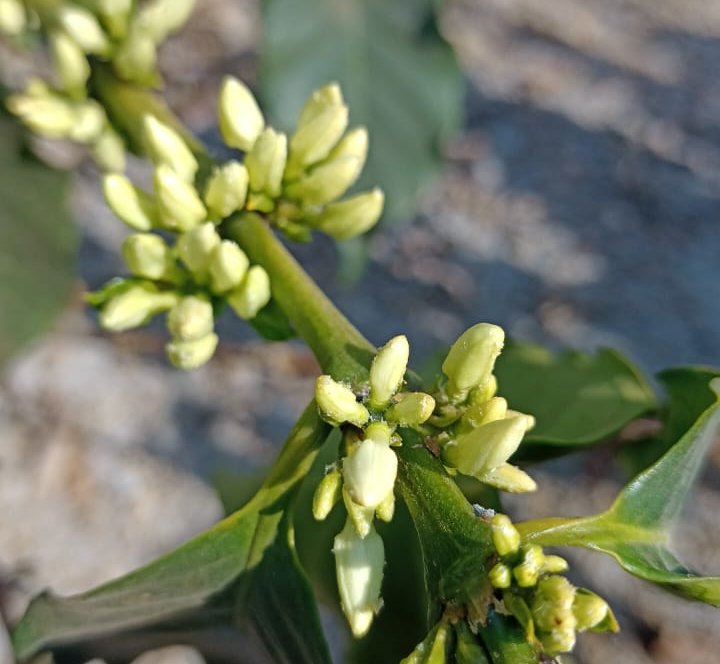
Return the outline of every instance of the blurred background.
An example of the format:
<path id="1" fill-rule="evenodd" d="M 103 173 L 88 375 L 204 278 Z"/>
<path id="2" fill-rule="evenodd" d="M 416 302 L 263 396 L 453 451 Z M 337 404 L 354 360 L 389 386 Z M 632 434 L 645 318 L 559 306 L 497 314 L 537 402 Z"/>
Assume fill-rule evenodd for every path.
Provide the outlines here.
<path id="1" fill-rule="evenodd" d="M 234 73 L 257 90 L 277 127 L 289 128 L 309 91 L 328 80 L 340 80 L 349 102 L 352 124 L 369 124 L 372 155 L 362 184 L 385 187 L 390 207 L 382 225 L 369 239 L 339 250 L 323 238 L 292 250 L 350 318 L 378 345 L 399 332 L 409 335 L 414 366 L 422 368 L 473 322 L 495 321 L 513 337 L 559 348 L 618 347 L 649 375 L 667 366 L 720 363 L 720 3 L 694 0 L 449 0 L 445 2 L 357 0 L 199 0 L 189 26 L 164 46 L 161 62 L 169 104 L 214 151 L 221 151 L 215 120 L 217 91 L 223 74 Z M 231 484 L 234 474 L 261 475 L 311 394 L 317 367 L 309 352 L 296 342 L 264 346 L 246 325 L 229 317 L 221 321 L 221 349 L 209 365 L 188 375 L 174 371 L 163 359 L 163 325 L 121 335 L 104 335 L 83 303 L 83 293 L 124 271 L 118 251 L 126 230 L 105 207 L 95 170 L 75 147 L 39 141 L 25 147 L 21 133 L 0 117 L 0 358 L 5 362 L 0 380 L 0 609 L 8 623 L 17 619 L 32 595 L 48 587 L 61 594 L 79 592 L 145 563 L 220 519 L 224 510 L 217 489 Z M 573 662 L 709 663 L 720 653 L 720 618 L 715 610 L 673 598 L 628 576 L 600 555 L 570 554 L 577 581 L 606 595 L 624 628 L 618 636 L 581 636 Z M 605 508 L 627 478 L 608 452 L 594 451 L 531 470 L 542 488 L 537 497 L 511 500 L 515 517 L 590 513 Z M 706 574 L 720 573 L 720 447 L 716 444 L 677 541 L 684 558 Z M 0 78 L 9 90 L 45 66 L 42 55 L 0 44 Z M 21 147 L 72 173 L 67 178 L 17 156 Z M 338 661 L 342 661 L 342 624 L 328 611 L 324 615 L 337 636 Z"/>

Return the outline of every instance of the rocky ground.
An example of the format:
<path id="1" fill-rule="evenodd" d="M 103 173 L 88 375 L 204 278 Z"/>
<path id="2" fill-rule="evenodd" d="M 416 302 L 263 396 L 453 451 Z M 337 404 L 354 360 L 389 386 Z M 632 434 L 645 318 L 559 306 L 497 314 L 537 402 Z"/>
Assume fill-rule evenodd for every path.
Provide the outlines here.
<path id="1" fill-rule="evenodd" d="M 686 363 L 720 364 L 720 233 L 717 228 L 720 199 L 720 4 L 701 0 L 482 0 L 449 1 L 442 25 L 468 76 L 467 124 L 463 136 L 448 148 L 448 167 L 438 186 L 426 193 L 417 224 L 378 233 L 371 242 L 371 267 L 351 292 L 332 284 L 331 294 L 376 343 L 408 329 L 415 357 L 424 357 L 479 319 L 497 321 L 513 335 L 555 345 L 622 347 L 647 370 Z M 48 586 L 60 593 L 78 592 L 148 561 L 216 521 L 222 510 L 210 482 L 218 468 L 241 470 L 268 464 L 293 419 L 309 397 L 316 366 L 305 350 L 293 344 L 276 344 L 271 352 L 255 343 L 245 327 L 223 321 L 225 347 L 208 367 L 187 376 L 167 368 L 162 358 L 162 335 L 153 330 L 112 337 L 100 334 L 77 296 L 54 332 L 16 358 L 0 383 L 0 602 L 9 620 L 16 618 L 31 595 Z M 608 595 L 625 629 L 616 637 L 583 636 L 574 660 L 584 664 L 623 663 L 704 664 L 718 660 L 720 619 L 714 610 L 677 600 L 616 571 L 612 562 L 599 556 L 573 555 L 578 580 Z M 203 0 L 190 29 L 167 46 L 163 61 L 172 103 L 199 133 L 214 123 L 212 101 L 221 75 L 230 70 L 252 81 L 256 67 L 258 6 L 252 0 Z M 512 501 L 517 516 L 592 512 L 605 507 L 620 485 L 598 477 L 598 459 L 590 454 L 573 464 L 580 476 L 563 482 L 564 466 L 539 470 L 541 491 L 537 499 Z M 80 267 L 84 281 L 94 287 L 118 271 L 117 249 L 123 232 L 99 200 L 96 176 L 80 169 L 73 197 L 84 237 Z M 688 558 L 707 574 L 720 571 L 718 465 L 709 467 L 678 539 Z M 321 242 L 299 252 L 308 269 L 324 283 L 334 284 L 335 258 L 331 245 Z M 197 661 L 175 650 L 155 662 Z"/>

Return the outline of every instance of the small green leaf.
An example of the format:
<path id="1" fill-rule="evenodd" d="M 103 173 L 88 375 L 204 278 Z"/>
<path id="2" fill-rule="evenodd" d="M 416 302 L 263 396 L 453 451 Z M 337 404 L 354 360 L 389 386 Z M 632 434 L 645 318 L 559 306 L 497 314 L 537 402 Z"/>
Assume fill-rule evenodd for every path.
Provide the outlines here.
<path id="1" fill-rule="evenodd" d="M 522 628 L 512 617 L 504 616 L 492 611 L 485 626 L 479 628 L 479 634 L 489 654 L 493 664 L 537 664 L 538 660 L 537 654 L 533 648 L 527 641 Z"/>
<path id="2" fill-rule="evenodd" d="M 525 436 L 524 444 L 538 444 L 576 447 L 595 443 L 615 433 L 632 420 L 657 407 L 652 389 L 636 368 L 618 353 L 609 349 L 600 349 L 594 355 L 570 352 L 555 355 L 538 345 L 512 343 L 507 345 L 497 362 L 496 369 L 500 394 L 507 399 L 511 408 L 532 414 L 536 419 L 536 427 Z"/>
<path id="3" fill-rule="evenodd" d="M 680 514 L 691 487 L 702 465 L 704 457 L 720 426 L 720 405 L 717 401 L 701 415 L 680 440 L 654 464 L 640 474 L 625 487 L 608 511 L 598 515 L 573 519 L 547 519 L 516 524 L 526 540 L 542 545 L 579 546 L 604 552 L 612 556 L 629 573 L 657 584 L 678 595 L 720 606 L 720 577 L 702 577 L 683 566 L 671 552 L 669 530 Z"/>
<path id="4" fill-rule="evenodd" d="M 260 336 L 269 341 L 284 341 L 295 337 L 296 333 L 289 320 L 286 315 L 274 300 L 271 300 L 256 316 L 248 321 Z"/>
<path id="5" fill-rule="evenodd" d="M 454 636 L 453 631 L 446 620 L 442 620 L 432 628 L 424 640 L 416 646 L 412 653 L 402 660 L 399 664 L 445 664 L 451 660 L 451 653 L 453 649 Z"/>
<path id="6" fill-rule="evenodd" d="M 441 143 L 459 126 L 462 104 L 462 78 L 451 49 L 436 30 L 432 0 L 345 0 L 340 3 L 330 0 L 266 0 L 263 4 L 263 46 L 260 80 L 272 121 L 285 129 L 294 127 L 303 103 L 312 90 L 331 81 L 339 81 L 349 105 L 351 125 L 366 125 L 370 135 L 370 155 L 359 188 L 381 186 L 386 194 L 385 216 L 389 220 L 405 220 L 414 212 L 417 192 L 421 186 L 438 173 L 441 163 Z"/>
<path id="7" fill-rule="evenodd" d="M 0 111 L 0 236 L 0 309 L 2 320 L 0 327 L 0 364 L 19 348 L 47 330 L 67 303 L 74 280 L 77 244 L 77 230 L 70 220 L 67 203 L 68 175 L 49 168 L 30 156 L 22 154 L 21 129 Z"/>

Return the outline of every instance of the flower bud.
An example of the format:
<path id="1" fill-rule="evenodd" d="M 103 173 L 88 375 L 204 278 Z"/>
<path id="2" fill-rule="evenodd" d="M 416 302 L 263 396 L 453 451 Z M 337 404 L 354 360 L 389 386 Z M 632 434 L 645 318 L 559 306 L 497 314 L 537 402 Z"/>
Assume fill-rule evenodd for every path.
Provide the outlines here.
<path id="1" fill-rule="evenodd" d="M 216 334 L 211 333 L 197 340 L 185 341 L 181 341 L 173 340 L 166 345 L 166 351 L 169 359 L 172 364 L 179 369 L 188 370 L 196 369 L 208 362 L 215 352 L 219 339 Z"/>
<path id="2" fill-rule="evenodd" d="M 153 198 L 145 192 L 134 186 L 126 176 L 119 174 L 109 174 L 104 176 L 102 185 L 105 198 L 110 208 L 120 220 L 132 228 L 143 231 L 147 231 L 153 228 L 157 223 L 157 210 Z"/>
<path id="3" fill-rule="evenodd" d="M 482 385 L 490 378 L 496 358 L 501 352 L 504 342 L 504 333 L 502 328 L 491 324 L 481 323 L 470 328 L 460 336 L 451 348 L 442 366 L 442 370 L 448 379 L 445 389 L 450 399 L 454 401 L 464 401 L 470 389 Z"/>
<path id="4" fill-rule="evenodd" d="M 393 431 L 391 427 L 383 421 L 373 421 L 367 425 L 364 431 L 364 439 L 371 439 L 378 443 L 382 443 L 386 445 L 391 445 Z M 359 439 L 356 445 L 352 447 L 348 446 L 348 450 L 355 450 L 361 441 Z"/>
<path id="5" fill-rule="evenodd" d="M 79 94 L 84 95 L 87 81 L 90 75 L 90 68 L 85 54 L 75 41 L 61 31 L 53 31 L 50 35 L 50 46 L 54 65 L 61 87 L 69 93 L 75 95 Z"/>
<path id="6" fill-rule="evenodd" d="M 346 490 L 354 502 L 362 506 L 375 508 L 392 492 L 397 474 L 397 457 L 394 451 L 386 443 L 367 438 L 348 456 L 343 459 L 343 476 Z"/>
<path id="7" fill-rule="evenodd" d="M 160 219 L 164 227 L 179 232 L 186 232 L 198 226 L 206 218 L 206 210 L 194 187 L 186 182 L 173 169 L 162 163 L 155 170 L 154 182 Z"/>
<path id="8" fill-rule="evenodd" d="M 496 395 L 498 387 L 497 379 L 492 373 L 485 382 L 472 390 L 469 396 L 469 401 L 471 405 L 476 405 L 484 403 Z"/>
<path id="9" fill-rule="evenodd" d="M 313 91 L 303 107 L 300 114 L 298 122 L 298 127 L 306 125 L 310 123 L 321 113 L 329 107 L 340 106 L 344 104 L 341 88 L 337 83 L 333 82 L 325 85 Z"/>
<path id="10" fill-rule="evenodd" d="M 544 560 L 544 555 L 541 547 L 537 545 L 531 545 L 523 548 L 523 561 L 513 569 L 513 574 L 519 587 L 531 587 L 538 583 L 539 576 Z"/>
<path id="11" fill-rule="evenodd" d="M 92 147 L 93 156 L 98 165 L 103 171 L 113 173 L 122 173 L 126 168 L 125 145 L 123 139 L 110 125 L 106 125 Z"/>
<path id="12" fill-rule="evenodd" d="M 442 450 L 442 458 L 445 463 L 456 468 L 463 474 L 479 477 L 503 464 L 518 448 L 525 432 L 527 423 L 524 417 L 511 417 L 486 424 L 458 436 L 455 440 L 451 440 Z"/>
<path id="13" fill-rule="evenodd" d="M 356 157 L 341 157 L 334 160 L 326 161 L 315 167 L 306 175 L 287 186 L 287 193 L 289 197 L 299 200 L 306 206 L 322 205 L 333 201 L 342 196 L 345 192 L 355 181 L 361 172 L 364 162 Z"/>
<path id="14" fill-rule="evenodd" d="M 158 235 L 150 233 L 135 233 L 125 239 L 122 246 L 122 253 L 126 263 L 134 275 L 154 280 L 159 280 L 168 275 L 172 268 L 172 260 L 171 253 L 163 238 Z"/>
<path id="15" fill-rule="evenodd" d="M 567 571 L 568 567 L 567 561 L 562 557 L 555 555 L 545 555 L 541 570 L 541 574 L 555 574 Z"/>
<path id="16" fill-rule="evenodd" d="M 592 592 L 583 588 L 578 588 L 575 593 L 572 605 L 572 612 L 576 620 L 576 630 L 581 631 L 595 628 L 605 621 L 609 615 L 612 616 L 612 622 L 613 626 L 609 626 L 609 631 L 617 631 L 617 624 L 606 601 L 599 596 Z"/>
<path id="17" fill-rule="evenodd" d="M 315 396 L 321 416 L 329 423 L 334 426 L 338 426 L 345 422 L 349 422 L 357 427 L 361 427 L 366 424 L 369 418 L 369 413 L 365 406 L 357 402 L 354 392 L 349 388 L 337 382 L 327 375 L 322 375 L 316 380 L 315 389 Z"/>
<path id="18" fill-rule="evenodd" d="M 235 78 L 227 76 L 223 81 L 219 97 L 219 125 L 224 141 L 228 146 L 240 149 L 249 152 L 265 127 L 265 122 L 261 111 L 254 97 L 248 88 L 241 82 Z"/>
<path id="19" fill-rule="evenodd" d="M 231 290 L 240 284 L 248 271 L 249 261 L 246 255 L 234 241 L 228 240 L 222 240 L 214 249 L 210 257 L 209 266 L 210 281 L 213 292 L 222 293 Z"/>
<path id="20" fill-rule="evenodd" d="M 369 375 L 370 389 L 369 401 L 371 408 L 380 409 L 388 405 L 390 399 L 398 390 L 402 384 L 407 367 L 409 355 L 409 345 L 407 339 L 404 335 L 399 335 L 387 342 L 378 352 L 372 362 Z"/>
<path id="21" fill-rule="evenodd" d="M 570 652 L 574 647 L 576 640 L 575 630 L 571 628 L 556 628 L 550 632 L 541 634 L 540 639 L 543 649 L 547 654 L 553 657 L 560 654 Z"/>
<path id="22" fill-rule="evenodd" d="M 335 537 L 333 551 L 335 556 L 338 587 L 342 609 L 350 625 L 353 634 L 357 639 L 366 634 L 372 623 L 375 614 L 380 609 L 380 596 L 385 558 L 383 541 L 374 529 L 364 538 L 359 538 L 351 524 L 348 520 L 342 531 Z"/>
<path id="23" fill-rule="evenodd" d="M 171 168 L 179 178 L 188 183 L 192 183 L 198 167 L 197 160 L 184 140 L 176 130 L 161 122 L 152 115 L 146 115 L 143 119 L 143 135 L 145 148 L 151 161 L 157 166 L 165 165 Z"/>
<path id="24" fill-rule="evenodd" d="M 550 575 L 539 580 L 532 601 L 531 610 L 536 627 L 540 630 L 550 632 L 559 629 L 576 629 L 576 619 L 573 613 L 573 608 L 576 588 L 564 577 L 556 575 Z"/>
<path id="25" fill-rule="evenodd" d="M 180 236 L 177 242 L 178 253 L 183 262 L 192 273 L 196 280 L 203 281 L 208 271 L 212 254 L 220 244 L 221 240 L 212 222 L 207 222 Z"/>
<path id="26" fill-rule="evenodd" d="M 30 130 L 39 135 L 49 138 L 65 138 L 72 132 L 76 121 L 75 108 L 66 100 L 56 95 L 39 91 L 28 91 L 28 94 L 13 95 L 8 98 L 6 105 L 11 112 L 19 117 Z"/>
<path id="27" fill-rule="evenodd" d="M 366 127 L 357 127 L 346 134 L 337 144 L 333 149 L 328 156 L 327 161 L 331 161 L 342 158 L 352 157 L 357 159 L 361 162 L 360 171 L 367 157 L 369 140 Z"/>
<path id="28" fill-rule="evenodd" d="M 318 215 L 307 219 L 307 223 L 314 228 L 323 232 L 337 240 L 346 240 L 362 234 L 371 229 L 378 221 L 382 213 L 384 202 L 384 193 L 378 188 L 359 194 L 342 201 L 329 205 Z"/>
<path id="29" fill-rule="evenodd" d="M 495 514 L 491 521 L 491 528 L 493 543 L 498 555 L 503 556 L 512 555 L 518 551 L 520 544 L 521 538 L 519 533 L 508 516 L 503 514 Z"/>
<path id="30" fill-rule="evenodd" d="M 488 574 L 488 577 L 493 587 L 501 589 L 505 589 L 510 587 L 512 582 L 512 572 L 510 568 L 503 563 L 499 562 L 492 568 Z"/>
<path id="31" fill-rule="evenodd" d="M 137 18 L 137 25 L 151 37 L 157 45 L 184 25 L 192 12 L 196 0 L 151 0 L 139 7 Z"/>
<path id="32" fill-rule="evenodd" d="M 241 284 L 227 295 L 227 301 L 238 316 L 246 320 L 254 318 L 257 314 L 271 300 L 271 287 L 268 273 L 259 265 L 254 265 L 247 272 Z"/>
<path id="33" fill-rule="evenodd" d="M 343 501 L 348 517 L 358 537 L 365 538 L 370 532 L 372 528 L 374 520 L 375 512 L 374 508 L 360 505 L 354 502 L 344 486 L 342 492 Z"/>
<path id="34" fill-rule="evenodd" d="M 83 143 L 92 143 L 98 139 L 107 123 L 107 119 L 103 108 L 96 101 L 88 101 L 75 105 L 74 112 L 75 120 L 72 128 L 68 133 L 68 137 L 73 140 Z"/>
<path id="35" fill-rule="evenodd" d="M 470 430 L 490 422 L 500 420 L 505 418 L 507 414 L 507 401 L 501 397 L 494 397 L 482 403 L 476 404 L 471 404 L 467 409 L 461 419 L 461 427 L 465 430 Z"/>
<path id="36" fill-rule="evenodd" d="M 207 206 L 210 217 L 219 220 L 227 217 L 234 212 L 242 208 L 246 200 L 248 185 L 248 173 L 245 166 L 236 161 L 230 161 L 222 166 L 214 169 L 206 187 L 204 199 Z"/>
<path id="37" fill-rule="evenodd" d="M 119 40 L 123 38 L 126 34 L 129 15 L 133 4 L 133 0 L 97 0 L 96 5 L 104 24 L 110 33 L 114 38 Z"/>
<path id="38" fill-rule="evenodd" d="M 175 341 L 195 341 L 203 338 L 213 331 L 214 323 L 214 315 L 211 303 L 206 298 L 195 296 L 185 296 L 169 311 L 167 319 L 168 330 Z"/>
<path id="39" fill-rule="evenodd" d="M 136 82 L 145 85 L 154 85 L 158 80 L 157 65 L 157 55 L 156 46 L 153 40 L 145 31 L 136 28 L 131 30 L 129 34 L 119 46 L 113 57 L 113 66 L 120 77 L 128 81 Z"/>
<path id="40" fill-rule="evenodd" d="M 435 400 L 430 395 L 420 392 L 413 393 L 405 393 L 398 395 L 398 400 L 386 411 L 385 416 L 389 422 L 396 423 L 404 427 L 415 427 L 425 422 L 432 414 L 435 408 Z"/>
<path id="41" fill-rule="evenodd" d="M 508 463 L 504 463 L 497 467 L 480 474 L 475 477 L 482 482 L 503 491 L 511 493 L 522 493 L 535 491 L 537 488 L 535 481 L 526 473 L 519 468 Z"/>
<path id="42" fill-rule="evenodd" d="M 391 491 L 378 505 L 375 510 L 376 516 L 381 520 L 387 523 L 391 522 L 393 518 L 395 509 L 395 497 L 393 492 Z"/>
<path id="43" fill-rule="evenodd" d="M 58 21 L 70 38 L 86 53 L 101 55 L 107 55 L 110 44 L 97 19 L 90 11 L 75 5 L 64 4 L 57 12 Z"/>
<path id="44" fill-rule="evenodd" d="M 100 313 L 99 320 L 102 327 L 110 331 L 119 332 L 134 328 L 144 324 L 155 315 L 170 308 L 177 302 L 178 296 L 173 292 L 160 292 L 153 284 L 136 284 L 112 297 L 105 305 Z"/>
<path id="45" fill-rule="evenodd" d="M 18 0 L 0 0 L 0 33 L 10 36 L 16 36 L 24 31 L 26 24 L 26 17 L 25 10 L 22 3 Z"/>
<path id="46" fill-rule="evenodd" d="M 258 137 L 244 161 L 248 172 L 250 186 L 253 191 L 264 193 L 273 198 L 280 195 L 287 154 L 287 137 L 271 128 L 266 128 Z"/>
<path id="47" fill-rule="evenodd" d="M 313 497 L 312 510 L 314 518 L 319 521 L 323 521 L 329 514 L 341 497 L 342 491 L 342 473 L 334 467 L 325 474 L 315 490 Z"/>

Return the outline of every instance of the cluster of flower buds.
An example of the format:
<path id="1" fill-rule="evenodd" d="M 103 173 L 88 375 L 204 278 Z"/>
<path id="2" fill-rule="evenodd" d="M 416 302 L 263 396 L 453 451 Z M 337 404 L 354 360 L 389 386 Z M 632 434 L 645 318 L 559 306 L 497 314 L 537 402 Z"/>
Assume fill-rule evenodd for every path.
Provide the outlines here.
<path id="1" fill-rule="evenodd" d="M 526 492 L 536 489 L 535 483 L 524 471 L 506 462 L 517 449 L 526 433 L 534 424 L 534 417 L 509 409 L 505 399 L 496 395 L 497 381 L 493 374 L 494 364 L 504 345 L 504 331 L 496 325 L 481 323 L 472 327 L 462 334 L 452 346 L 442 366 L 446 380 L 441 383 L 435 395 L 437 408 L 428 422 L 442 431 L 437 437 L 444 465 L 504 491 L 513 492 Z"/>
<path id="2" fill-rule="evenodd" d="M 143 324 L 161 312 L 168 312 L 167 323 L 172 339 L 167 348 L 169 358 L 176 366 L 186 369 L 195 368 L 210 360 L 219 340 L 213 331 L 215 311 L 226 302 L 241 318 L 252 319 L 271 297 L 269 276 L 260 265 L 251 266 L 248 257 L 234 241 L 221 238 L 215 225 L 226 215 L 241 207 L 245 200 L 248 177 L 244 166 L 231 162 L 219 168 L 209 180 L 203 196 L 196 189 L 194 183 L 198 165 L 196 158 L 178 132 L 151 116 L 145 116 L 143 130 L 147 153 L 154 165 L 154 193 L 148 193 L 136 186 L 124 175 L 113 173 L 104 175 L 103 188 L 107 202 L 116 215 L 136 232 L 128 236 L 123 243 L 122 254 L 133 278 L 110 284 L 91 299 L 91 303 L 99 307 L 101 326 L 114 331 L 126 330 Z M 176 241 L 171 246 L 165 238 L 173 235 Z"/>
<path id="3" fill-rule="evenodd" d="M 383 208 L 384 194 L 378 189 L 357 194 L 343 200 L 339 200 L 357 179 L 365 163 L 368 147 L 367 129 L 358 127 L 346 132 L 348 125 L 348 111 L 338 84 L 329 84 L 313 92 L 302 109 L 296 130 L 290 137 L 268 126 L 250 90 L 237 79 L 228 76 L 223 83 L 219 99 L 220 130 L 227 146 L 245 151 L 244 164 L 248 173 L 247 210 L 260 212 L 287 236 L 299 240 L 307 240 L 312 230 L 321 231 L 340 241 L 366 232 L 379 220 Z"/>
<path id="4" fill-rule="evenodd" d="M 616 619 L 605 600 L 588 590 L 574 587 L 561 573 L 568 569 L 566 560 L 556 555 L 546 555 L 540 546 L 522 543 L 520 534 L 506 515 L 497 514 L 491 520 L 492 538 L 499 560 L 489 572 L 489 578 L 492 585 L 501 592 L 505 607 L 522 625 L 530 642 L 552 656 L 571 651 L 574 646 L 577 632 L 588 630 L 599 632 L 619 630 Z"/>
<path id="5" fill-rule="evenodd" d="M 367 632 L 380 605 L 380 590 L 383 572 L 384 554 L 382 542 L 373 525 L 375 517 L 387 522 L 392 519 L 395 505 L 394 487 L 398 464 L 394 448 L 402 443 L 396 429 L 420 427 L 432 414 L 435 403 L 430 395 L 420 392 L 401 392 L 409 356 L 409 346 L 405 336 L 396 336 L 380 349 L 371 366 L 368 384 L 354 387 L 337 382 L 328 375 L 320 376 L 316 381 L 315 396 L 321 417 L 334 426 L 343 427 L 342 460 L 328 468 L 314 495 L 313 512 L 316 519 L 323 520 L 341 499 L 348 515 L 344 530 L 335 538 L 334 549 L 338 582 L 342 607 L 355 636 L 360 637 Z"/>

